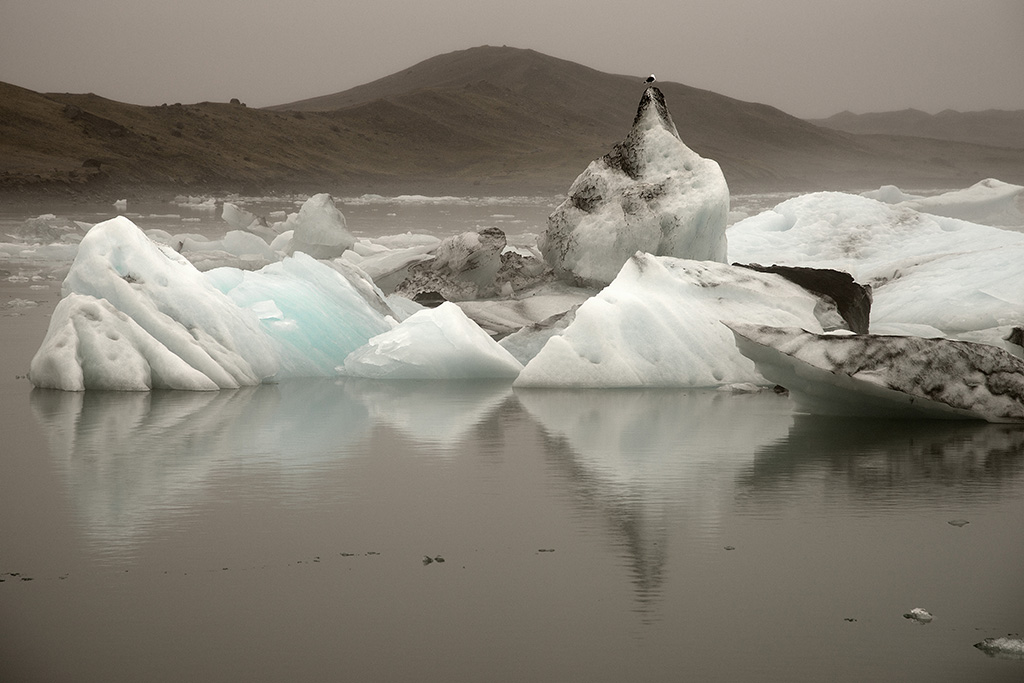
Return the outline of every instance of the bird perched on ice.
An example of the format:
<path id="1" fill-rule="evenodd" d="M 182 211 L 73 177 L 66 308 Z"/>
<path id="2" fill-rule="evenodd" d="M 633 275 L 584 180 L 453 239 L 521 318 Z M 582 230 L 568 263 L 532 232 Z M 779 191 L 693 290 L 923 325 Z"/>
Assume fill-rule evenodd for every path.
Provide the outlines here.
<path id="1" fill-rule="evenodd" d="M 656 78 L 654 74 L 651 74 L 645 81 L 646 84 L 650 84 L 656 81 Z"/>

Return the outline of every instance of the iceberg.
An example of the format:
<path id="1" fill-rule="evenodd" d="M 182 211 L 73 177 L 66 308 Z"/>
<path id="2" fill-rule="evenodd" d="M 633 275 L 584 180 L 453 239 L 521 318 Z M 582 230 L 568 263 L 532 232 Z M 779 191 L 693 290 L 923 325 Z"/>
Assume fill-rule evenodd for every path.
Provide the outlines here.
<path id="1" fill-rule="evenodd" d="M 960 337 L 972 332 L 975 340 L 1006 347 L 1003 340 L 1024 318 L 1024 285 L 1019 264 L 1024 263 L 1024 234 L 950 218 L 935 216 L 860 196 L 834 192 L 820 192 L 793 198 L 772 209 L 734 224 L 729 231 L 730 259 L 745 263 L 766 263 L 834 269 L 850 273 L 856 281 L 872 287 L 871 326 L 910 325 L 935 329 L 947 336 Z"/>
<path id="2" fill-rule="evenodd" d="M 614 280 L 622 265 L 638 251 L 687 259 L 726 262 L 726 227 L 729 208 L 729 190 L 718 163 L 701 157 L 683 144 L 660 90 L 652 85 L 644 91 L 630 133 L 607 154 L 591 163 L 570 187 L 567 199 L 555 209 L 537 246 L 559 277 L 582 284 L 606 284 Z"/>
<path id="3" fill-rule="evenodd" d="M 81 390 L 88 388 L 113 388 L 142 390 L 161 387 L 206 389 L 229 388 L 257 384 L 277 374 L 278 361 L 254 314 L 243 310 L 213 286 L 187 260 L 169 248 L 155 244 L 127 218 L 119 217 L 95 225 L 85 236 L 61 289 L 64 297 L 51 319 L 45 339 L 31 362 L 30 379 L 37 387 Z M 183 363 L 169 361 L 172 355 Z"/>
<path id="4" fill-rule="evenodd" d="M 990 637 L 984 639 L 973 646 L 991 656 L 1009 659 L 1024 659 L 1024 639 L 1014 634 L 1009 634 L 1006 636 L 996 638 Z"/>
<path id="5" fill-rule="evenodd" d="M 757 321 L 763 324 L 804 326 L 821 331 L 815 312 L 820 300 L 806 290 L 779 276 L 709 261 L 694 261 L 637 253 L 622 268 L 614 282 L 576 309 L 574 320 L 562 332 L 550 337 L 534 358 L 529 361 L 513 385 L 519 387 L 705 387 L 744 383 L 765 384 L 753 363 L 738 352 L 729 330 L 719 322 L 722 318 Z"/>
<path id="6" fill-rule="evenodd" d="M 336 376 L 335 368 L 343 363 L 346 357 L 373 337 L 392 329 L 392 310 L 379 291 L 356 270 L 342 263 L 325 263 L 300 252 L 255 272 L 226 268 L 209 271 L 207 279 L 242 310 L 258 318 L 262 333 L 270 342 L 277 358 L 279 367 L 276 378 Z"/>
<path id="7" fill-rule="evenodd" d="M 982 419 L 992 422 L 1024 422 L 1024 361 L 995 346 L 952 340 L 897 336 L 862 335 L 834 336 L 815 334 L 799 328 L 733 323 L 728 323 L 741 353 L 755 362 L 759 371 L 768 379 L 788 389 L 792 398 L 802 409 L 813 414 L 960 419 Z"/>
<path id="8" fill-rule="evenodd" d="M 502 264 L 501 255 L 507 244 L 505 233 L 497 227 L 490 227 L 449 237 L 440 242 L 433 254 L 433 259 L 410 266 L 408 277 L 397 286 L 396 292 L 413 299 L 418 295 L 437 292 L 448 301 L 470 300 L 496 294 L 496 276 Z"/>
<path id="9" fill-rule="evenodd" d="M 393 329 L 370 339 L 366 345 L 349 355 L 340 371 L 347 376 L 380 379 L 450 379 L 514 379 L 523 367 L 510 353 L 500 346 L 467 317 L 455 303 L 446 302 L 435 308 L 422 310 L 409 317 Z"/>
<path id="10" fill-rule="evenodd" d="M 895 186 L 883 186 L 878 190 L 861 193 L 862 195 L 901 208 L 909 208 L 920 212 L 941 216 L 961 219 L 981 224 L 995 226 L 1024 226 L 1024 215 L 1021 202 L 1024 198 L 1024 187 L 1003 182 L 989 177 L 968 188 L 955 190 L 932 196 L 924 196 L 905 193 Z"/>
<path id="11" fill-rule="evenodd" d="M 326 193 L 320 193 L 311 197 L 303 203 L 298 213 L 289 214 L 288 218 L 282 223 L 274 226 L 275 231 L 283 233 L 291 231 L 292 235 L 286 252 L 290 255 L 300 251 L 316 258 L 337 258 L 354 245 L 355 239 L 348 230 L 345 217 L 336 206 L 332 197 Z"/>

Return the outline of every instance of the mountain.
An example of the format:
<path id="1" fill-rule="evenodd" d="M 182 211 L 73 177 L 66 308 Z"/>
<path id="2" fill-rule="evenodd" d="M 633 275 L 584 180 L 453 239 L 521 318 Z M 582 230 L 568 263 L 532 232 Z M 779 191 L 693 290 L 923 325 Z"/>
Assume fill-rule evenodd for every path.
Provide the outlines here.
<path id="1" fill-rule="evenodd" d="M 329 192 L 343 196 L 362 192 L 444 194 L 563 193 L 590 161 L 602 155 L 628 132 L 644 86 L 642 77 L 607 74 L 530 50 L 484 46 L 437 56 L 398 73 L 346 91 L 264 109 L 250 108 L 239 102 L 144 107 L 116 102 L 91 94 L 43 94 L 0 83 L 0 192 L 8 195 L 63 192 L 129 195 L 156 191 Z M 853 135 L 800 120 L 770 106 L 740 101 L 677 83 L 659 83 L 683 140 L 694 150 L 719 162 L 733 191 L 872 188 L 888 182 L 908 187 L 951 187 L 968 185 L 989 176 L 1024 185 L 1024 151 L 902 136 Z"/>
<path id="2" fill-rule="evenodd" d="M 845 111 L 828 118 L 809 120 L 815 125 L 850 133 L 910 136 L 1007 148 L 1024 148 L 1024 110 L 991 110 L 968 112 L 946 110 L 933 115 L 913 108 L 899 111 L 861 114 L 860 115 Z"/>

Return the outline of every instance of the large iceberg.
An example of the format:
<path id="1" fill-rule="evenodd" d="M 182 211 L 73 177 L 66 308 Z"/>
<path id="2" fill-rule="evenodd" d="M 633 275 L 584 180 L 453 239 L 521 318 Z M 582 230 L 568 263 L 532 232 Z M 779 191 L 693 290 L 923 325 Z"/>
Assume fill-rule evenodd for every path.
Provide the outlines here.
<path id="1" fill-rule="evenodd" d="M 1004 340 L 1014 326 L 1024 321 L 1024 283 L 1021 266 L 1024 261 L 1024 234 L 929 214 L 864 197 L 836 192 L 824 192 L 799 196 L 729 228 L 730 259 L 745 263 L 768 263 L 836 269 L 850 273 L 856 281 L 873 287 L 871 331 L 963 337 L 1007 347 Z"/>
<path id="2" fill-rule="evenodd" d="M 57 306 L 45 338 L 30 366 L 30 378 L 35 386 L 68 390 L 101 389 L 144 390 L 154 388 L 199 389 L 235 388 L 288 377 L 333 376 L 348 354 L 393 326 L 392 312 L 380 291 L 356 269 L 341 263 L 330 265 L 300 252 L 255 272 L 221 267 L 203 274 L 172 248 L 153 242 L 127 218 L 119 217 L 94 226 L 86 235 L 63 285 L 64 298 Z"/>
<path id="3" fill-rule="evenodd" d="M 787 388 L 799 406 L 810 413 L 891 417 L 922 417 L 983 419 L 993 422 L 1024 422 L 1024 361 L 997 347 L 954 340 L 899 336 L 858 335 L 832 336 L 813 334 L 803 329 L 731 323 L 739 350 L 757 364 L 758 370 L 767 378 Z"/>
<path id="4" fill-rule="evenodd" d="M 120 217 L 95 225 L 83 239 L 62 288 L 64 296 L 53 316 L 46 336 L 30 365 L 30 377 L 35 386 L 73 390 L 92 388 L 143 390 L 156 387 L 199 389 L 234 388 L 258 383 L 278 372 L 277 358 L 255 315 L 239 307 L 215 287 L 181 255 L 148 239 L 129 219 Z M 170 362 L 171 355 L 183 363 Z"/>
<path id="5" fill-rule="evenodd" d="M 718 163 L 699 156 L 682 142 L 659 89 L 652 86 L 644 91 L 630 133 L 607 154 L 591 163 L 570 187 L 567 199 L 553 211 L 538 246 L 559 277 L 584 283 L 607 284 L 615 278 L 623 264 L 637 252 L 721 262 L 726 260 L 726 227 L 729 208 L 729 190 Z"/>

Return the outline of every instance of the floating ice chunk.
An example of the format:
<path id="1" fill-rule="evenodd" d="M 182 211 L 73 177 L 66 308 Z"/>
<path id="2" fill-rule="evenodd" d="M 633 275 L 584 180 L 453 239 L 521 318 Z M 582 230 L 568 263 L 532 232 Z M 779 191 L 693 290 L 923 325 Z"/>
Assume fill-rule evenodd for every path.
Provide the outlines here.
<path id="1" fill-rule="evenodd" d="M 341 258 L 346 262 L 358 266 L 385 292 L 392 292 L 398 284 L 408 277 L 410 266 L 433 259 L 431 252 L 436 248 L 440 241 L 435 238 L 430 242 L 411 245 L 406 247 L 392 248 L 369 242 L 357 242 L 351 250 L 346 251 Z"/>
<path id="2" fill-rule="evenodd" d="M 313 196 L 304 202 L 297 214 L 291 214 L 280 229 L 295 231 L 286 252 L 290 254 L 300 251 L 316 258 L 334 258 L 340 256 L 355 243 L 355 239 L 348 230 L 345 217 L 335 204 L 330 194 L 322 193 Z"/>
<path id="3" fill-rule="evenodd" d="M 236 304 L 258 318 L 263 333 L 272 340 L 280 365 L 277 378 L 321 376 L 336 376 L 336 369 L 351 352 L 364 345 L 369 339 L 390 329 L 392 325 L 387 318 L 391 310 L 371 283 L 361 280 L 358 274 L 350 272 L 347 276 L 331 266 L 300 252 L 254 272 L 228 268 L 211 270 L 206 274 L 210 283 L 226 294 Z"/>
<path id="4" fill-rule="evenodd" d="M 390 331 L 370 339 L 367 345 L 351 354 L 344 362 L 342 372 L 348 376 L 385 379 L 510 379 L 516 377 L 522 368 L 521 364 L 466 316 L 456 304 L 446 302 L 436 308 L 419 311 Z"/>
<path id="5" fill-rule="evenodd" d="M 396 292 L 412 298 L 421 293 L 438 292 L 448 301 L 472 300 L 481 297 L 490 296 L 496 293 L 496 277 L 501 264 L 501 255 L 507 243 L 505 233 L 495 226 L 444 238 L 435 250 L 433 259 L 409 266 L 409 277 L 397 286 Z"/>
<path id="6" fill-rule="evenodd" d="M 1024 361 L 997 347 L 954 340 L 872 335 L 825 336 L 798 329 L 730 323 L 739 351 L 754 361 L 764 377 L 789 389 L 790 395 L 802 409 L 810 413 L 888 417 L 925 417 L 951 419 L 983 419 L 993 422 L 1024 422 Z"/>
<path id="7" fill-rule="evenodd" d="M 216 212 L 216 199 L 213 197 L 189 196 L 180 195 L 175 198 L 173 203 L 180 207 L 190 209 L 195 211 L 212 212 Z"/>
<path id="8" fill-rule="evenodd" d="M 1021 203 L 1024 187 L 989 178 L 979 182 L 968 188 L 956 190 L 933 196 L 918 196 L 904 193 L 894 186 L 884 186 L 877 191 L 867 192 L 862 195 L 890 204 L 934 215 L 961 219 L 989 226 L 1024 226 L 1024 215 L 1021 211 Z"/>
<path id="9" fill-rule="evenodd" d="M 904 618 L 911 619 L 923 624 L 931 622 L 934 618 L 933 615 L 923 608 L 912 608 L 909 612 L 904 614 Z"/>
<path id="10" fill-rule="evenodd" d="M 65 304 L 61 315 L 52 317 L 48 333 L 32 363 L 35 370 L 29 377 L 36 386 L 83 389 L 118 386 L 126 382 L 115 365 L 104 360 L 106 352 L 113 350 L 119 358 L 132 357 L 121 345 L 96 344 L 108 328 L 113 343 L 123 340 L 136 347 L 136 356 L 147 360 L 153 372 L 149 386 L 174 385 L 165 364 L 152 365 L 160 356 L 151 348 L 155 343 L 209 379 L 213 387 L 230 388 L 259 383 L 277 373 L 277 359 L 254 314 L 241 309 L 209 283 L 201 273 L 172 249 L 154 244 L 128 218 L 120 217 L 95 225 L 84 238 L 61 289 L 66 298 L 73 294 L 87 295 Z M 138 390 L 147 387 L 135 381 L 146 371 L 139 361 L 130 380 Z M 143 335 L 125 327 L 126 317 L 147 334 Z M 72 344 L 76 355 L 50 359 L 49 354 L 68 354 Z M 92 305 L 88 297 L 105 300 L 104 304 Z M 66 341 L 63 345 L 54 340 L 59 336 Z M 97 316 L 103 324 L 92 325 Z"/>
<path id="11" fill-rule="evenodd" d="M 1024 234 L 927 214 L 844 193 L 813 193 L 786 201 L 772 209 L 738 223 L 729 230 L 731 260 L 740 262 L 771 263 L 836 269 L 850 273 L 856 281 L 873 286 L 872 325 L 908 323 L 932 326 L 950 335 L 1019 323 L 1024 317 L 1024 287 L 1020 264 L 1024 262 Z"/>
<path id="12" fill-rule="evenodd" d="M 630 133 L 605 156 L 592 162 L 570 187 L 567 199 L 550 215 L 547 228 L 539 243 L 541 253 L 560 277 L 604 285 L 615 278 L 623 264 L 637 251 L 697 260 L 726 261 L 726 227 L 729 208 L 729 189 L 718 164 L 696 154 L 681 141 L 660 89 L 653 86 L 645 89 Z"/>
<path id="13" fill-rule="evenodd" d="M 520 374 L 515 386 L 614 387 L 658 386 L 685 386 L 702 387 L 749 382 L 764 384 L 764 379 L 755 369 L 753 363 L 739 353 L 728 329 L 719 322 L 723 319 L 753 320 L 766 324 L 799 325 L 821 330 L 813 313 L 818 299 L 802 288 L 779 276 L 708 261 L 692 261 L 638 253 L 623 266 L 619 275 L 609 286 L 580 306 L 573 321 L 561 335 L 552 336 Z"/>
<path id="14" fill-rule="evenodd" d="M 117 210 L 122 212 L 127 210 L 127 203 L 128 205 L 127 199 L 119 199 L 114 202 L 113 205 Z"/>
<path id="15" fill-rule="evenodd" d="M 1024 659 L 1024 639 L 1014 634 L 1009 634 L 1006 636 L 995 638 L 986 638 L 981 642 L 974 644 L 974 646 L 992 656 L 1014 659 Z"/>

